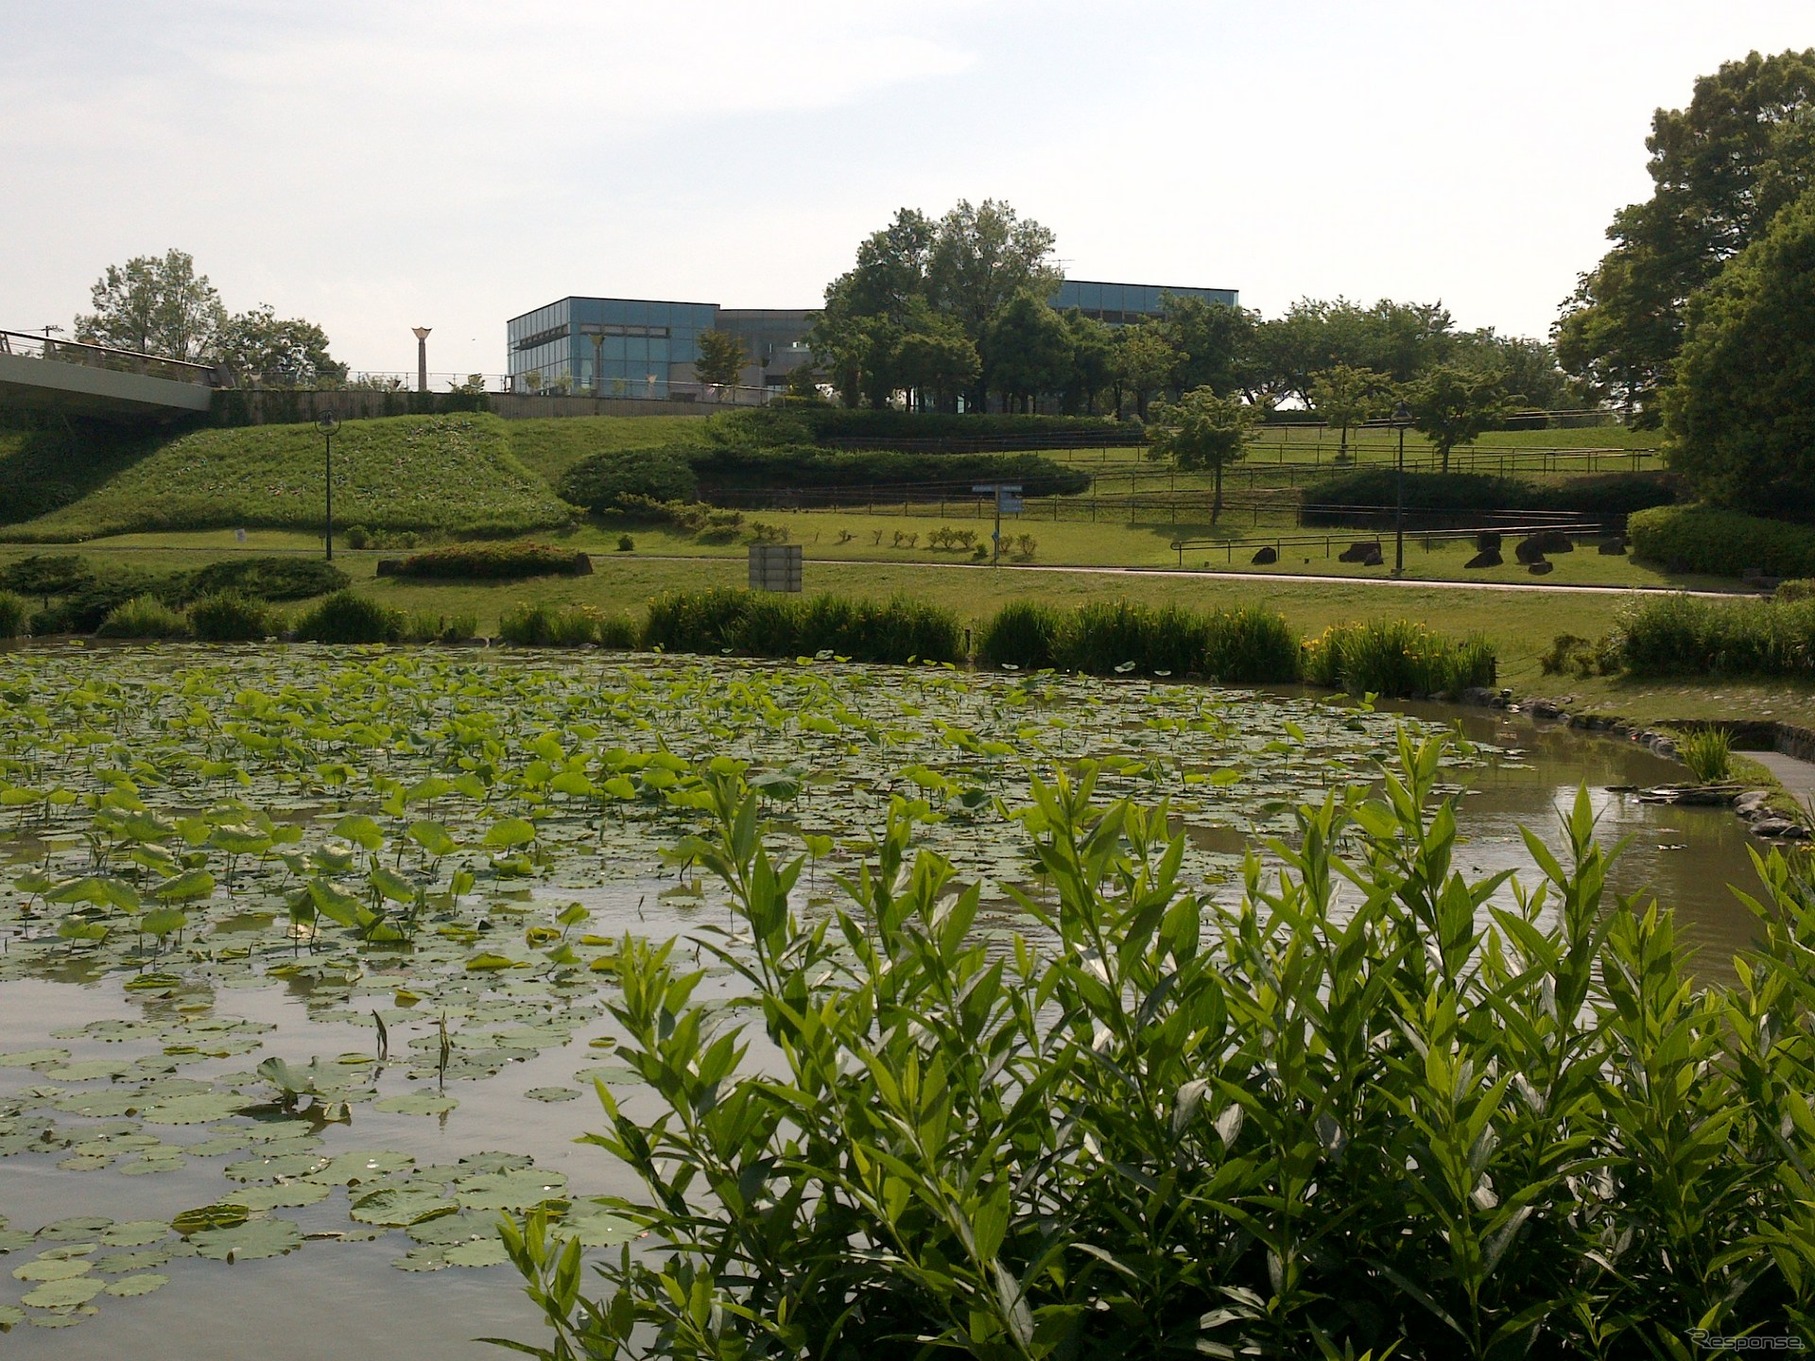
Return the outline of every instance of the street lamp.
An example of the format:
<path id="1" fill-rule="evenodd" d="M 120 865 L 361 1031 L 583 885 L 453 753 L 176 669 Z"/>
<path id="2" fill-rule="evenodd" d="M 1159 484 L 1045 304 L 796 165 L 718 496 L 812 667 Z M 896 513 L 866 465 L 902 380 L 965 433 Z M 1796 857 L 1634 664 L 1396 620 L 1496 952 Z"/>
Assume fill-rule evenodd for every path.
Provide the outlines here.
<path id="1" fill-rule="evenodd" d="M 431 327 L 413 327 L 412 331 L 418 341 L 418 392 L 428 391 L 426 352 L 426 339 L 431 333 Z"/>
<path id="2" fill-rule="evenodd" d="M 325 559 L 331 562 L 333 557 L 332 514 L 332 461 L 331 457 L 332 439 L 339 427 L 340 422 L 333 412 L 324 412 L 317 420 L 317 427 L 324 436 L 326 533 L 325 538 Z"/>
<path id="3" fill-rule="evenodd" d="M 1404 551 L 1404 503 L 1403 492 L 1405 431 L 1413 413 L 1402 398 L 1396 405 L 1392 413 L 1392 420 L 1398 431 L 1398 447 L 1397 452 L 1395 526 L 1396 543 L 1394 576 L 1403 575 Z"/>

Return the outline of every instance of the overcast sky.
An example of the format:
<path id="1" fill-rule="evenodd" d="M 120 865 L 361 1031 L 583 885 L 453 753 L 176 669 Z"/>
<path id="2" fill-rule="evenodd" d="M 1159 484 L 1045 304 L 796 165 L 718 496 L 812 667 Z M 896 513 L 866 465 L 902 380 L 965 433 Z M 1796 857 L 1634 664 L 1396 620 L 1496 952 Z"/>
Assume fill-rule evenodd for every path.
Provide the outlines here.
<path id="1" fill-rule="evenodd" d="M 938 215 L 959 199 L 1001 198 L 1054 230 L 1071 277 L 1238 288 L 1245 304 L 1273 316 L 1301 296 L 1444 301 L 1461 325 L 1543 336 L 1578 274 L 1596 261 L 1611 212 L 1649 194 L 1643 141 L 1654 108 L 1687 104 L 1694 78 L 1746 53 L 1815 45 L 1811 0 L 1521 0 L 1520 4 L 1225 0 L 783 0 L 775 5 L 713 0 L 307 0 L 0 0 L 0 154 L 4 199 L 0 328 L 69 324 L 105 265 L 174 246 L 190 251 L 233 311 L 263 302 L 323 324 L 337 356 L 363 371 L 413 368 L 412 325 L 429 325 L 432 370 L 502 372 L 506 318 L 568 294 L 669 298 L 741 306 L 815 306 L 860 239 L 906 204 Z"/>

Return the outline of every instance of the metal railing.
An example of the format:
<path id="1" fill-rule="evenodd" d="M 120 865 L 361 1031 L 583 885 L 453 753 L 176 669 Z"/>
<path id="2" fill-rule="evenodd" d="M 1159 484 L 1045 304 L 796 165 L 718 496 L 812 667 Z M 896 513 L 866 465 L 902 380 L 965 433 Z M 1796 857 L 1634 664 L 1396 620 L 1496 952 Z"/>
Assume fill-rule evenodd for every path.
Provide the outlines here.
<path id="1" fill-rule="evenodd" d="M 1230 562 L 1237 547 L 1245 551 L 1271 547 L 1277 552 L 1287 547 L 1323 546 L 1326 557 L 1333 555 L 1334 544 L 1367 542 L 1383 545 L 1392 537 L 1388 530 L 1364 534 L 1358 538 L 1354 530 L 1314 534 L 1252 536 L 1239 540 L 1223 537 L 1197 537 L 1174 540 L 1168 546 L 1177 553 L 1180 568 L 1186 552 L 1223 551 Z M 1571 538 L 1605 537 L 1609 528 L 1600 520 L 1580 519 L 1568 522 L 1551 519 L 1541 522 L 1528 520 L 1522 523 L 1501 522 L 1462 528 L 1405 530 L 1406 538 L 1428 547 L 1437 543 L 1470 540 L 1484 533 L 1512 536 L 1561 533 Z"/>
<path id="2" fill-rule="evenodd" d="M 45 334 L 0 329 L 0 353 L 16 356 L 165 378 L 216 387 L 226 385 L 227 375 L 221 367 L 81 341 L 56 339 Z"/>

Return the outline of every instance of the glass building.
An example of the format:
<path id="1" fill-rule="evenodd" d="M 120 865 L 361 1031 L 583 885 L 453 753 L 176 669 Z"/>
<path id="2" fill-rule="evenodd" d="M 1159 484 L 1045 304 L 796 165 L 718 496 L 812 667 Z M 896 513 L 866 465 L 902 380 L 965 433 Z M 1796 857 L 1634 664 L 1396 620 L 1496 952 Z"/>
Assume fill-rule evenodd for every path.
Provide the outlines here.
<path id="1" fill-rule="evenodd" d="M 695 392 L 694 363 L 698 359 L 697 336 L 716 327 L 717 304 L 607 298 L 568 297 L 510 320 L 507 324 L 507 360 L 513 391 L 564 390 L 579 394 L 662 399 Z"/>
<path id="2" fill-rule="evenodd" d="M 1083 315 L 1113 325 L 1130 324 L 1163 315 L 1163 297 L 1196 298 L 1211 303 L 1239 306 L 1239 293 L 1235 290 L 1066 279 L 1051 300 L 1051 305 L 1062 312 L 1076 307 Z"/>
<path id="3" fill-rule="evenodd" d="M 785 384 L 789 372 L 812 359 L 803 341 L 816 314 L 808 309 L 728 309 L 709 303 L 570 296 L 511 319 L 507 324 L 507 369 L 514 392 L 552 391 L 608 397 L 691 400 L 703 396 L 694 370 L 700 332 L 717 329 L 738 336 L 748 360 L 739 380 L 740 389 L 776 389 Z M 1065 280 L 1051 301 L 1058 310 L 1077 308 L 1085 315 L 1116 326 L 1163 314 L 1163 297 L 1189 297 L 1238 306 L 1236 290 L 1076 280 Z"/>

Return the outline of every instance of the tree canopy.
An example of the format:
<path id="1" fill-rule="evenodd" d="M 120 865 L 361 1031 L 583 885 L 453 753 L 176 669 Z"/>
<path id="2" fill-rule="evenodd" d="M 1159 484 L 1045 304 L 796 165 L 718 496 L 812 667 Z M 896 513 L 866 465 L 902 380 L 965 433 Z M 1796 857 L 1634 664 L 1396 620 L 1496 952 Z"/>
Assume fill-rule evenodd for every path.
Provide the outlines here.
<path id="1" fill-rule="evenodd" d="M 1606 232 L 1613 246 L 1565 302 L 1554 333 L 1563 367 L 1586 382 L 1594 396 L 1627 410 L 1642 422 L 1654 421 L 1682 341 L 1690 298 L 1715 279 L 1725 263 L 1762 235 L 1775 215 L 1815 182 L 1815 49 L 1764 56 L 1755 52 L 1697 80 L 1687 109 L 1656 111 L 1647 144 L 1654 190 L 1651 199 L 1619 209 Z"/>
<path id="2" fill-rule="evenodd" d="M 268 303 L 256 308 L 227 318 L 221 327 L 212 353 L 239 381 L 256 380 L 271 386 L 309 387 L 344 382 L 348 366 L 331 359 L 327 338 L 320 325 L 300 319 L 279 319 Z"/>
<path id="3" fill-rule="evenodd" d="M 706 330 L 699 333 L 697 339 L 698 357 L 695 362 L 695 374 L 701 384 L 718 389 L 721 395 L 724 389 L 735 387 L 744 365 L 747 361 L 743 344 L 736 336 L 728 332 L 716 330 Z"/>
<path id="4" fill-rule="evenodd" d="M 1506 390 L 1504 376 L 1496 370 L 1474 368 L 1443 363 L 1430 368 L 1403 389 L 1411 414 L 1411 426 L 1427 437 L 1440 455 L 1442 472 L 1448 473 L 1451 452 L 1458 445 L 1472 440 L 1493 426 L 1512 410 L 1516 398 Z"/>
<path id="5" fill-rule="evenodd" d="M 1158 407 L 1153 415 L 1157 426 L 1149 451 L 1153 458 L 1170 458 L 1180 470 L 1211 470 L 1214 476 L 1212 524 L 1219 519 L 1223 501 L 1222 487 L 1225 468 L 1246 456 L 1248 438 L 1260 412 L 1237 397 L 1220 395 L 1206 385 L 1187 392 L 1176 402 Z"/>
<path id="6" fill-rule="evenodd" d="M 1768 230 L 1726 265 L 1713 283 L 1692 301 L 1673 385 L 1662 396 L 1671 464 L 1708 498 L 1742 508 L 1811 511 L 1815 501 L 1808 489 L 1815 472 L 1815 188 L 1776 214 Z"/>

